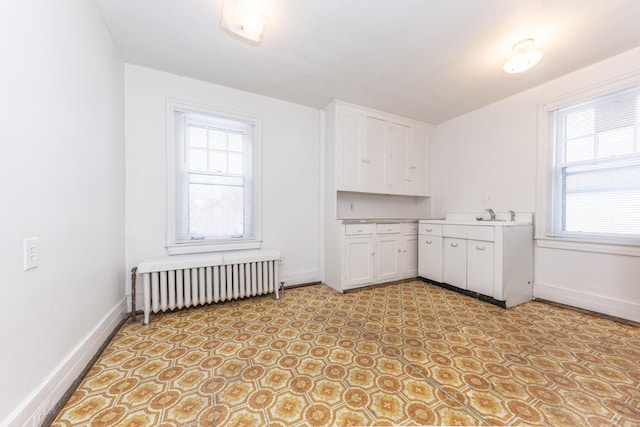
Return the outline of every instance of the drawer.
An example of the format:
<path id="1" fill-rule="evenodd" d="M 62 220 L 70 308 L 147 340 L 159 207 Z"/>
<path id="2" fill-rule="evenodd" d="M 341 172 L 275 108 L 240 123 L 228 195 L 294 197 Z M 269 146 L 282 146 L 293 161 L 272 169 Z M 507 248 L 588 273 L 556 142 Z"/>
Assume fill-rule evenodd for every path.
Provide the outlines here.
<path id="1" fill-rule="evenodd" d="M 420 223 L 419 226 L 419 234 L 442 236 L 442 232 L 443 226 L 440 224 Z"/>
<path id="2" fill-rule="evenodd" d="M 345 228 L 345 235 L 369 235 L 374 234 L 375 228 L 375 224 L 368 223 L 366 224 L 347 224 Z"/>
<path id="3" fill-rule="evenodd" d="M 418 225 L 417 221 L 412 223 L 401 223 L 401 228 L 403 233 L 406 234 L 418 234 Z"/>
<path id="4" fill-rule="evenodd" d="M 382 224 L 376 224 L 376 233 L 379 234 L 400 233 L 402 230 L 402 225 L 404 224 L 396 223 L 384 223 Z"/>
<path id="5" fill-rule="evenodd" d="M 465 239 L 489 241 L 495 241 L 495 228 L 491 226 L 457 225 L 443 225 L 443 235 L 446 237 L 460 238 Z"/>

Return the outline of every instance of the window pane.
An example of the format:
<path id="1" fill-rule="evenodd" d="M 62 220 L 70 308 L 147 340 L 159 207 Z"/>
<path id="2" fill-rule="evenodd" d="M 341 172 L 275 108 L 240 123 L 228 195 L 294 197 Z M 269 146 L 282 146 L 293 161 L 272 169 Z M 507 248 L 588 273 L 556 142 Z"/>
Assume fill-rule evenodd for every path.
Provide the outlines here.
<path id="1" fill-rule="evenodd" d="M 207 170 L 207 151 L 200 149 L 189 149 L 189 169 L 193 171 L 203 171 L 203 172 Z"/>
<path id="2" fill-rule="evenodd" d="M 223 151 L 209 151 L 209 158 L 210 166 L 209 171 L 216 173 L 227 173 L 227 153 Z"/>
<path id="3" fill-rule="evenodd" d="M 244 234 L 244 191 L 242 187 L 217 185 L 190 184 L 189 189 L 190 193 L 189 214 L 189 233 L 193 236 L 238 236 Z"/>
<path id="4" fill-rule="evenodd" d="M 225 175 L 218 175 L 200 174 L 194 173 L 190 175 L 189 184 L 206 184 L 211 185 L 234 186 L 243 186 L 245 181 L 244 177 L 237 177 Z"/>
<path id="5" fill-rule="evenodd" d="M 636 114 L 636 99 L 637 95 L 629 94 L 615 94 L 597 103 L 596 109 L 596 132 L 600 132 L 633 126 Z"/>
<path id="6" fill-rule="evenodd" d="M 229 166 L 228 173 L 241 175 L 243 172 L 243 160 L 244 156 L 239 153 L 234 153 L 230 152 L 228 157 L 229 161 Z"/>
<path id="7" fill-rule="evenodd" d="M 616 234 L 640 234 L 640 190 L 629 190 L 627 191 L 611 191 L 592 193 L 580 193 L 568 194 L 566 198 L 566 231 L 573 232 Z"/>
<path id="8" fill-rule="evenodd" d="M 550 236 L 559 237 L 565 232 L 571 237 L 581 234 L 596 241 L 616 241 L 622 243 L 636 243 L 640 237 L 640 132 L 640 85 L 590 99 L 555 111 L 555 150 L 550 152 L 550 160 L 555 161 L 555 170 L 551 171 L 552 181 L 547 189 L 547 196 L 551 207 L 547 212 L 547 230 Z"/>
<path id="9" fill-rule="evenodd" d="M 580 161 L 589 160 L 594 158 L 594 141 L 593 137 L 589 136 L 589 137 L 567 140 L 565 146 L 566 150 L 565 155 L 565 162 L 568 163 Z"/>
<path id="10" fill-rule="evenodd" d="M 211 149 L 226 150 L 227 148 L 226 144 L 227 138 L 227 133 L 224 131 L 213 129 L 209 130 L 210 146 Z"/>
<path id="11" fill-rule="evenodd" d="M 189 126 L 189 140 L 188 142 L 191 147 L 196 147 L 207 148 L 207 131 L 205 128 L 193 126 Z"/>
<path id="12" fill-rule="evenodd" d="M 640 234 L 640 165 L 636 162 L 631 161 L 620 163 L 607 168 L 597 165 L 583 168 L 579 171 L 567 173 L 565 180 L 565 231 L 574 232 L 617 234 Z"/>
<path id="13" fill-rule="evenodd" d="M 242 134 L 234 133 L 229 133 L 228 136 L 229 148 L 227 148 L 231 151 L 241 152 L 243 151 L 243 147 L 244 137 Z"/>
<path id="14" fill-rule="evenodd" d="M 174 109 L 174 120 L 176 127 L 175 138 L 173 142 L 176 155 L 176 181 L 169 191 L 175 191 L 172 198 L 175 202 L 175 232 L 170 238 L 170 244 L 186 244 L 179 251 L 189 251 L 189 244 L 196 238 L 199 244 L 211 244 L 213 250 L 224 249 L 217 244 L 229 241 L 242 242 L 241 246 L 256 246 L 255 214 L 253 207 L 254 193 L 253 163 L 252 154 L 255 148 L 251 139 L 252 129 L 258 122 L 244 117 L 240 120 L 232 119 L 226 114 L 218 116 L 209 112 L 191 112 Z"/>
<path id="15" fill-rule="evenodd" d="M 598 134 L 598 157 L 603 158 L 617 155 L 615 156 L 630 154 L 634 152 L 633 136 L 633 127 L 627 127 L 625 128 L 620 128 Z"/>
<path id="16" fill-rule="evenodd" d="M 595 126 L 594 117 L 595 119 L 595 113 L 593 109 L 587 110 L 567 115 L 566 117 L 565 132 L 566 139 L 571 139 L 595 133 L 594 132 Z"/>

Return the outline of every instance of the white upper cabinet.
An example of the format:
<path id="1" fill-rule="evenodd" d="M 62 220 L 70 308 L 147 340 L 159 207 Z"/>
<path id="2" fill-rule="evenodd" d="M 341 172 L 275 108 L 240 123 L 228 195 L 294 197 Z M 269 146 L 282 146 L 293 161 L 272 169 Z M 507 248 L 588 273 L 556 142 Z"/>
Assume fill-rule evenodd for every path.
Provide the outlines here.
<path id="1" fill-rule="evenodd" d="M 363 151 L 365 126 L 365 118 L 360 114 L 346 110 L 337 112 L 336 123 L 336 135 L 338 155 L 336 159 L 337 171 L 337 187 L 347 190 L 353 190 L 359 188 L 362 184 L 361 175 L 364 175 L 363 169 L 364 163 L 361 152 Z"/>
<path id="2" fill-rule="evenodd" d="M 363 165 L 362 170 L 361 185 L 360 189 L 371 192 L 384 192 L 386 179 L 385 177 L 386 147 L 388 136 L 388 125 L 385 121 L 372 117 L 367 116 L 365 119 L 366 125 L 365 139 L 364 144 L 361 144 L 362 160 Z"/>
<path id="3" fill-rule="evenodd" d="M 393 122 L 387 124 L 387 138 L 385 148 L 386 148 L 385 167 L 386 189 L 393 193 L 404 194 L 408 194 L 409 151 L 410 137 L 411 128 Z"/>
<path id="4" fill-rule="evenodd" d="M 335 111 L 336 177 L 336 190 L 346 191 L 415 196 L 428 196 L 427 169 L 427 158 L 429 138 L 429 125 L 342 103 L 337 103 Z"/>
<path id="5" fill-rule="evenodd" d="M 428 194 L 428 175 L 427 171 L 428 157 L 429 131 L 415 127 L 411 129 L 409 141 L 408 158 L 408 195 L 423 196 Z"/>

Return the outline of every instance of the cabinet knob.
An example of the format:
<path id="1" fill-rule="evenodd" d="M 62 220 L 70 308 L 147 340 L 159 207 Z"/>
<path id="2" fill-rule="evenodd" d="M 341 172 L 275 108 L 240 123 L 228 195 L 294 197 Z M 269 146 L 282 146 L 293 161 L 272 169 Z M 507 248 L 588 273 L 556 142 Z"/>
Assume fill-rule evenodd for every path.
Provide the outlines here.
<path id="1" fill-rule="evenodd" d="M 478 246 L 477 246 L 476 245 L 476 250 L 481 251 L 483 251 L 487 248 L 483 246 L 482 247 Z"/>
<path id="2" fill-rule="evenodd" d="M 400 249 L 398 249 L 398 253 L 402 253 L 402 250 Z"/>
<path id="3" fill-rule="evenodd" d="M 432 241 L 428 240 L 426 241 L 425 242 L 425 243 L 431 245 L 432 243 Z"/>
<path id="4" fill-rule="evenodd" d="M 450 246 L 453 247 L 458 247 L 458 244 L 456 243 L 451 243 Z"/>
<path id="5" fill-rule="evenodd" d="M 427 228 L 426 231 L 429 232 L 433 231 L 433 229 L 431 228 Z"/>

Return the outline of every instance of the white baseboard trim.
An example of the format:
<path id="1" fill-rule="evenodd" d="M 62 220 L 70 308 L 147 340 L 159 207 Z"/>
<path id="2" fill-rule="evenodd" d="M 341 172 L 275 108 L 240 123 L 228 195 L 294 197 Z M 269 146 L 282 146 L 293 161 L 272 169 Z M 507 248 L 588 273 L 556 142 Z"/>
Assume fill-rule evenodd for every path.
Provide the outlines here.
<path id="1" fill-rule="evenodd" d="M 316 282 L 321 281 L 321 272 L 318 270 L 309 270 L 305 271 L 287 274 L 280 274 L 280 281 L 285 281 L 285 287 Z"/>
<path id="2" fill-rule="evenodd" d="M 127 298 L 125 297 L 114 305 L 110 310 L 98 323 L 85 339 L 76 346 L 43 381 L 9 416 L 6 420 L 2 421 L 1 426 L 15 426 L 32 427 L 35 417 L 41 418 L 50 412 L 85 368 L 103 344 L 123 319 L 127 311 L 125 305 Z"/>
<path id="3" fill-rule="evenodd" d="M 640 322 L 640 303 L 625 301 L 591 293 L 579 292 L 575 290 L 564 288 L 546 283 L 534 282 L 533 293 L 534 298 L 538 298 L 604 314 L 613 316 L 631 321 Z"/>

